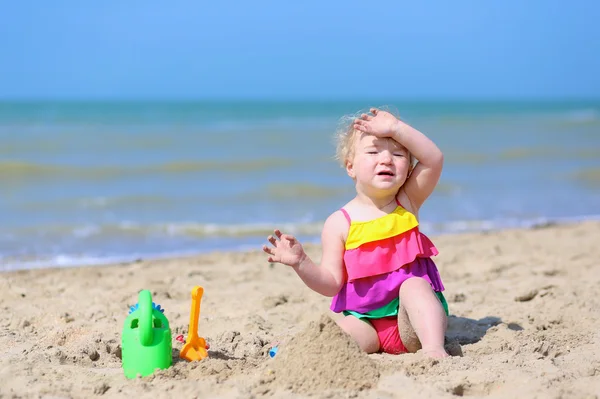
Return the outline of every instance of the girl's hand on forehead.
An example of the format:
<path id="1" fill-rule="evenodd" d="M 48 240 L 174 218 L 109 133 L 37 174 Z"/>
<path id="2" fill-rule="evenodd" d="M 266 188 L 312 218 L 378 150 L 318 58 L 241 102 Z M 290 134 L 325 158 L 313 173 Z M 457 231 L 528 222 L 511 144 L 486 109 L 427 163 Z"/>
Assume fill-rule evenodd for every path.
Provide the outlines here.
<path id="1" fill-rule="evenodd" d="M 398 119 L 388 112 L 379 110 L 375 108 L 370 108 L 370 114 L 362 114 L 359 118 L 355 119 L 353 126 L 355 129 L 365 133 L 371 134 L 377 137 L 392 137 L 398 128 Z"/>

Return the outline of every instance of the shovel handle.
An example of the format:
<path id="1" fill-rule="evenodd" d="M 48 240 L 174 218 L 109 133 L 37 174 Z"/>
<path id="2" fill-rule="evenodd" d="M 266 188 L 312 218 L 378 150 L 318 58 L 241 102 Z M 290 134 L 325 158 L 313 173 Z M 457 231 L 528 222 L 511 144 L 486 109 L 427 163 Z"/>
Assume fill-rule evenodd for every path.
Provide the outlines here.
<path id="1" fill-rule="evenodd" d="M 200 314 L 200 309 L 201 301 L 203 294 L 203 287 L 199 286 L 195 286 L 192 290 L 192 300 L 190 316 L 190 321 L 189 330 L 186 342 L 189 343 L 198 338 L 198 326 Z"/>

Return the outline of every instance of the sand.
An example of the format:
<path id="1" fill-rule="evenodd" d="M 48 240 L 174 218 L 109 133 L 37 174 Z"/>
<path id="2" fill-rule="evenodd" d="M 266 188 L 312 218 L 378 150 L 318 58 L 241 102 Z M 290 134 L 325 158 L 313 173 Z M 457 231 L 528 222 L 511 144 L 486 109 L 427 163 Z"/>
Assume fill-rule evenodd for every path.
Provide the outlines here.
<path id="1" fill-rule="evenodd" d="M 329 300 L 307 289 L 290 268 L 280 265 L 269 265 L 261 251 L 212 253 L 188 258 L 139 261 L 120 265 L 21 271 L 0 274 L 0 396 L 61 398 L 94 396 L 150 398 L 192 397 L 355 398 L 449 398 L 460 396 L 491 398 L 599 398 L 600 390 L 600 223 L 592 221 L 569 225 L 550 225 L 529 229 L 432 237 L 441 253 L 436 259 L 445 285 L 451 314 L 446 347 L 454 356 L 439 360 L 427 359 L 419 353 L 402 355 L 365 354 L 332 322 L 339 317 L 328 310 Z M 140 289 L 150 289 L 154 300 L 162 306 L 171 326 L 174 366 L 148 377 L 126 380 L 121 367 L 121 331 L 130 306 L 136 303 Z M 182 345 L 175 337 L 187 334 L 191 300 L 190 291 L 196 284 L 204 287 L 199 333 L 210 343 L 209 358 L 192 364 L 177 358 Z M 318 260 L 319 246 L 307 246 L 308 253 Z M 278 353 L 272 359 L 267 352 L 276 344 Z"/>

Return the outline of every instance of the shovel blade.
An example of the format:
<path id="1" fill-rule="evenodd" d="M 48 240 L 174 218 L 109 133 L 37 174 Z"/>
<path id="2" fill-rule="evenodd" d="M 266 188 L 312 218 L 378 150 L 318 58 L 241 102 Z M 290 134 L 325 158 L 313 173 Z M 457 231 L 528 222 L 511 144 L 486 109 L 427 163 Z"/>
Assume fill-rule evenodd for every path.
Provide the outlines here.
<path id="1" fill-rule="evenodd" d="M 193 339 L 189 342 L 185 344 L 180 352 L 180 358 L 190 361 L 198 361 L 208 357 L 208 353 L 206 348 L 206 344 L 205 339 L 199 338 L 197 339 Z"/>

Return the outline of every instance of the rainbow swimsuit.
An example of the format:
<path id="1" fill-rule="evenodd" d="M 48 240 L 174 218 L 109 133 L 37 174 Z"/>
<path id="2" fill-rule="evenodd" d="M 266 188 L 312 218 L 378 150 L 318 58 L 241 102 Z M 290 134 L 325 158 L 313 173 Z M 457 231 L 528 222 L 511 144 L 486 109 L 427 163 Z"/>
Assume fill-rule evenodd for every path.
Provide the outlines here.
<path id="1" fill-rule="evenodd" d="M 331 310 L 337 313 L 342 312 L 346 315 L 353 315 L 361 319 L 378 319 L 395 316 L 397 318 L 399 306 L 399 290 L 402 283 L 412 277 L 420 277 L 428 281 L 448 315 L 448 305 L 442 293 L 444 289 L 437 267 L 430 257 L 437 255 L 438 251 L 430 240 L 419 231 L 417 218 L 396 200 L 398 205 L 392 213 L 370 221 L 353 222 L 345 210 L 341 209 L 350 225 L 346 242 L 344 257 L 346 281 L 339 292 L 332 300 Z"/>

